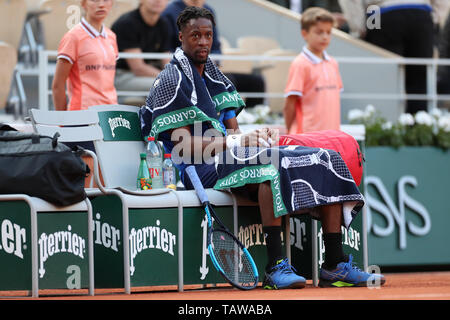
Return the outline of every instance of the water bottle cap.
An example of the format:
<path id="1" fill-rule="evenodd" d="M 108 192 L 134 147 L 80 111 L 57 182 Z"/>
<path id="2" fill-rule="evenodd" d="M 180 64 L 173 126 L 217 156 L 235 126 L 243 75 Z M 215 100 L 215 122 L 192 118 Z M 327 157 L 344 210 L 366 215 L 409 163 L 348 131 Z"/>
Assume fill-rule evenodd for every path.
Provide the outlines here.
<path id="1" fill-rule="evenodd" d="M 142 158 L 146 158 L 146 153 L 140 153 L 140 157 Z"/>
<path id="2" fill-rule="evenodd" d="M 154 137 L 150 137 L 150 136 L 146 139 L 149 141 L 153 141 L 156 139 Z"/>
<path id="3" fill-rule="evenodd" d="M 170 154 L 166 154 L 168 153 L 164 154 L 164 158 L 171 158 L 171 154 L 169 153 Z"/>

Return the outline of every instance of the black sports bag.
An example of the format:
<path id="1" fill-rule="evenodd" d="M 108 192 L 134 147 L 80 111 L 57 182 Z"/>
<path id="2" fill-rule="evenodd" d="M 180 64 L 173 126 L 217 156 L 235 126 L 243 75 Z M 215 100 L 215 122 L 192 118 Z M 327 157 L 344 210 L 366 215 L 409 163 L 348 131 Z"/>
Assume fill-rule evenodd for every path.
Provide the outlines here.
<path id="1" fill-rule="evenodd" d="M 0 194 L 26 194 L 34 197 L 38 197 L 58 206 L 67 206 L 81 201 L 86 198 L 84 187 L 86 177 L 90 172 L 89 168 L 80 157 L 84 149 L 77 148 L 71 149 L 63 143 L 58 143 L 58 133 L 51 137 L 17 131 L 8 125 L 0 124 Z"/>

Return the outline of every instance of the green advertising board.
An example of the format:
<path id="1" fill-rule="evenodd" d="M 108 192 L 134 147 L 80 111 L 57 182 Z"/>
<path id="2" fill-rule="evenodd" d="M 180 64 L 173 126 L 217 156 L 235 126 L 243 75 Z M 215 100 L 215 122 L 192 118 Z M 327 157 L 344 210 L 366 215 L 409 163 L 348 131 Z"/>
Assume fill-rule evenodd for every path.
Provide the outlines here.
<path id="1" fill-rule="evenodd" d="M 88 249 L 88 237 L 86 212 L 43 212 L 38 214 L 38 263 L 39 285 L 40 289 L 75 289 L 88 288 L 89 284 Z"/>
<path id="2" fill-rule="evenodd" d="M 25 201 L 0 201 L 0 290 L 30 290 L 32 285 L 31 281 L 31 232 L 30 207 Z"/>
<path id="3" fill-rule="evenodd" d="M 166 208 L 129 208 L 127 213 L 129 222 L 128 232 L 130 281 L 131 287 L 178 285 L 178 255 L 180 242 L 183 241 L 183 284 L 216 284 L 225 282 L 211 262 L 206 247 L 207 227 L 204 210 L 200 207 L 183 207 L 183 239 L 178 236 L 178 208 L 168 203 Z M 122 212 L 123 205 L 118 196 L 101 196 L 91 199 L 94 211 L 94 231 L 95 288 L 124 288 L 124 272 Z M 289 234 L 292 262 L 302 276 L 312 279 L 313 242 L 317 251 L 318 260 L 317 269 L 323 261 L 324 248 L 319 225 L 317 232 L 313 233 L 311 217 L 305 215 L 291 217 Z M 247 248 L 255 260 L 262 282 L 267 261 L 267 254 L 260 216 L 259 206 L 238 206 L 238 222 L 235 230 L 238 237 Z M 354 261 L 363 268 L 363 254 L 361 216 L 357 217 L 349 229 L 343 229 L 343 242 L 345 252 L 354 254 Z M 215 207 L 219 217 L 233 232 L 233 209 L 231 205 Z M 159 200 L 153 198 L 152 203 Z"/>
<path id="4" fill-rule="evenodd" d="M 141 141 L 142 139 L 140 132 L 140 122 L 138 116 L 136 112 L 122 111 L 107 111 L 103 112 L 98 113 L 100 125 L 101 126 L 105 142 L 106 141 Z"/>
<path id="5" fill-rule="evenodd" d="M 95 288 L 124 288 L 124 282 L 123 242 L 122 219 L 122 204 L 119 198 L 115 196 L 109 195 L 107 196 L 96 197 L 91 199 L 93 210 L 93 231 L 94 253 L 94 262 Z"/>
<path id="6" fill-rule="evenodd" d="M 450 194 L 450 152 L 431 147 L 402 147 L 398 149 L 387 147 L 367 147 L 365 154 L 366 160 L 365 193 L 367 204 L 369 261 L 374 264 L 382 266 L 395 266 L 443 264 L 450 264 L 450 252 L 447 246 L 449 242 L 450 206 L 447 201 Z"/>
<path id="7" fill-rule="evenodd" d="M 31 291 L 33 296 L 38 296 L 38 289 L 80 289 L 89 288 L 90 282 L 88 245 L 88 223 L 86 211 L 70 211 L 56 210 L 51 206 L 47 206 L 44 201 L 33 202 L 33 198 L 29 197 L 25 200 L 4 200 L 0 202 L 0 291 L 20 291 L 24 290 Z M 37 223 L 37 230 L 35 246 L 36 250 L 36 272 L 33 278 L 32 261 L 33 251 L 30 202 L 32 203 L 35 211 L 37 207 L 49 210 L 35 212 Z"/>
<path id="8" fill-rule="evenodd" d="M 168 204 L 168 208 L 130 208 L 128 212 L 129 228 L 128 232 L 129 254 L 130 283 L 131 287 L 163 286 L 178 284 L 178 252 L 181 240 L 183 243 L 183 280 L 184 285 L 195 284 L 214 284 L 225 283 L 224 279 L 215 269 L 209 257 L 206 245 L 207 226 L 205 218 L 205 213 L 202 207 L 183 207 L 183 240 L 178 237 L 178 208 L 172 207 Z M 94 226 L 95 288 L 124 288 L 124 278 L 122 204 L 118 196 L 111 195 L 104 195 L 91 198 L 93 208 Z M 249 225 L 260 227 L 258 239 L 263 239 L 259 216 L 258 207 L 239 208 L 239 236 L 248 243 L 250 253 L 255 257 L 259 270 L 263 273 L 266 262 L 265 247 L 258 241 L 245 240 L 246 232 L 244 231 Z M 215 206 L 218 217 L 233 231 L 233 206 Z"/>

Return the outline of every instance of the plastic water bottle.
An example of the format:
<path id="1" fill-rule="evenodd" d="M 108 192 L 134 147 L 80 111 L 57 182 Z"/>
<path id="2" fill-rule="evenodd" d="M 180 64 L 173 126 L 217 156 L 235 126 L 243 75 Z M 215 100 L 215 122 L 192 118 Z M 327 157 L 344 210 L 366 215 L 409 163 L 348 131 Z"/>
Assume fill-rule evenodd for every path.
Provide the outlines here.
<path id="1" fill-rule="evenodd" d="M 152 182 L 148 168 L 146 158 L 146 153 L 141 153 L 140 156 L 140 164 L 138 172 L 137 181 L 137 189 L 140 190 L 147 190 L 152 188 Z"/>
<path id="2" fill-rule="evenodd" d="M 162 151 L 160 145 L 156 141 L 154 137 L 149 137 L 148 140 L 146 154 L 146 158 L 149 171 L 152 182 L 152 189 L 164 188 L 163 182 L 162 161 L 163 163 L 162 155 Z"/>
<path id="3" fill-rule="evenodd" d="M 170 188 L 176 190 L 176 173 L 175 168 L 171 159 L 171 154 L 165 154 L 164 157 L 165 158 L 163 162 L 163 177 L 164 187 L 166 188 Z"/>

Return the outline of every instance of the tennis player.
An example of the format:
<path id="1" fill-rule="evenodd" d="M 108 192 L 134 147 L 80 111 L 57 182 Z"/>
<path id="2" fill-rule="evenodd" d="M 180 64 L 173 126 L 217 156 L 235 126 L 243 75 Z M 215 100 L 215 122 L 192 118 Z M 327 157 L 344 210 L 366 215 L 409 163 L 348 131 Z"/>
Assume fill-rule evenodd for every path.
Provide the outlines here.
<path id="1" fill-rule="evenodd" d="M 140 110 L 142 134 L 154 136 L 163 142 L 166 152 L 181 154 L 185 160 L 187 155 L 211 154 L 218 157 L 232 150 L 242 149 L 246 152 L 252 148 L 262 152 L 275 151 L 283 155 L 295 155 L 291 163 L 304 159 L 309 159 L 318 155 L 317 149 L 302 147 L 274 147 L 278 139 L 277 131 L 269 129 L 263 129 L 244 134 L 240 133 L 236 113 L 245 105 L 232 83 L 226 78 L 209 58 L 213 36 L 214 17 L 206 8 L 188 7 L 179 15 L 177 22 L 180 32 L 181 48 L 177 48 L 172 60 L 159 75 L 150 91 L 146 104 Z M 302 204 L 292 207 L 287 201 L 278 206 L 274 205 L 277 200 L 281 200 L 275 192 L 276 186 L 273 179 L 280 179 L 282 199 L 287 199 L 296 191 L 291 189 L 291 177 L 298 174 L 303 179 L 309 179 L 307 183 L 319 185 L 314 191 L 320 194 L 330 192 L 338 197 L 321 197 L 321 202 L 312 204 L 308 209 L 308 213 L 321 220 L 325 245 L 325 261 L 321 268 L 319 285 L 325 287 L 358 286 L 367 286 L 373 279 L 382 285 L 385 281 L 383 275 L 373 275 L 362 271 L 352 264 L 352 257 L 343 254 L 341 226 L 349 226 L 353 216 L 348 220 L 344 218 L 345 206 L 351 205 L 355 209 L 349 210 L 355 214 L 363 207 L 364 200 L 352 178 L 342 180 L 329 173 L 333 170 L 323 170 L 320 165 L 312 165 L 305 168 L 286 168 L 291 166 L 285 161 L 282 166 L 279 162 L 275 172 L 268 166 L 267 175 L 238 181 L 230 186 L 234 192 L 246 193 L 259 204 L 268 257 L 263 287 L 267 289 L 301 288 L 305 287 L 305 278 L 297 274 L 283 254 L 281 239 L 281 217 L 273 211 L 280 207 L 284 213 L 292 213 L 302 208 Z M 237 172 L 234 165 L 214 161 L 210 162 L 203 158 L 200 162 L 193 162 L 204 188 L 222 189 L 218 181 L 234 181 L 222 179 L 227 172 Z M 193 188 L 188 176 L 184 172 L 187 166 L 186 162 L 177 163 L 183 183 L 188 190 Z M 336 152 L 329 160 L 331 164 L 346 166 Z M 205 133 L 209 130 L 214 130 L 221 134 L 208 137 Z M 320 154 L 329 154 L 321 149 Z"/>

